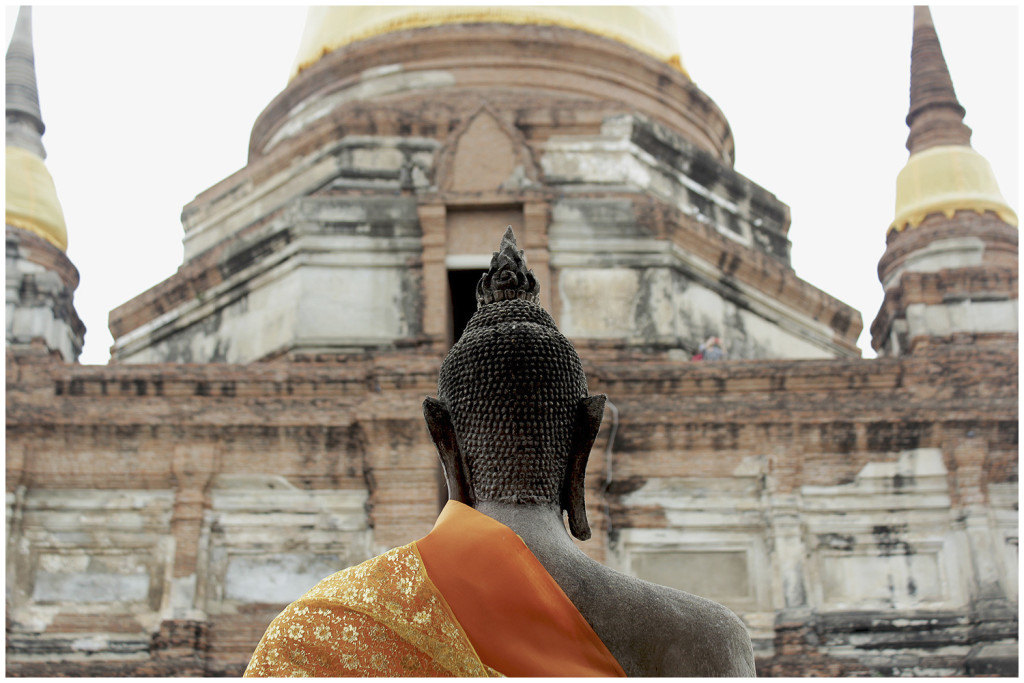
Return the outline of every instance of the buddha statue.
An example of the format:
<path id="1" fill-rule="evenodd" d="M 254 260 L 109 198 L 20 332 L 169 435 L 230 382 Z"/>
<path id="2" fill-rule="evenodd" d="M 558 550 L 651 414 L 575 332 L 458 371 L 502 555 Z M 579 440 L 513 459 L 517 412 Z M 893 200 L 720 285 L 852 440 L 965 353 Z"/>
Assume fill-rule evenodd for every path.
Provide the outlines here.
<path id="1" fill-rule="evenodd" d="M 450 498 L 430 535 L 325 579 L 272 623 L 251 662 L 246 675 L 673 676 L 754 676 L 751 641 L 741 621 L 728 608 L 703 598 L 616 572 L 583 554 L 569 535 L 585 541 L 591 536 L 584 503 L 584 478 L 588 456 L 600 427 L 606 396 L 590 395 L 579 355 L 539 304 L 539 286 L 509 228 L 476 290 L 478 309 L 444 360 L 439 373 L 438 396 L 424 400 L 424 416 L 444 470 Z"/>

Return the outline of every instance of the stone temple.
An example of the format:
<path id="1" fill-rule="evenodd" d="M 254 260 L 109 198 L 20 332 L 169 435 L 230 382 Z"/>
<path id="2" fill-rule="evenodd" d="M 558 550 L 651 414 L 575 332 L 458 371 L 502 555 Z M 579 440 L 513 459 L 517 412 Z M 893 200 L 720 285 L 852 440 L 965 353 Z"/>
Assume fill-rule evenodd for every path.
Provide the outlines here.
<path id="1" fill-rule="evenodd" d="M 386 7 L 311 9 L 293 78 L 254 123 L 247 164 L 184 207 L 184 261 L 176 274 L 111 311 L 112 359 L 105 367 L 77 364 L 85 330 L 72 305 L 79 274 L 65 254 L 68 232 L 45 161 L 28 10 L 22 10 L 6 59 L 7 674 L 12 675 L 239 675 L 270 619 L 321 577 L 425 534 L 437 513 L 443 490 L 419 403 L 435 391 L 439 362 L 473 311 L 473 287 L 506 226 L 511 224 L 541 284 L 542 303 L 579 350 L 593 391 L 611 399 L 588 471 L 589 554 L 614 568 L 723 602 L 742 617 L 752 636 L 761 676 L 1017 674 L 1018 415 L 1017 218 L 1000 194 L 987 161 L 974 151 L 927 7 L 914 9 L 907 164 L 897 179 L 897 206 L 878 271 L 886 298 L 869 328 L 878 359 L 862 359 L 855 343 L 863 325 L 859 312 L 800 279 L 789 264 L 789 208 L 767 189 L 733 170 L 733 137 L 724 114 L 688 77 L 660 10 L 634 7 Z M 709 335 L 722 337 L 728 361 L 688 362 Z"/>

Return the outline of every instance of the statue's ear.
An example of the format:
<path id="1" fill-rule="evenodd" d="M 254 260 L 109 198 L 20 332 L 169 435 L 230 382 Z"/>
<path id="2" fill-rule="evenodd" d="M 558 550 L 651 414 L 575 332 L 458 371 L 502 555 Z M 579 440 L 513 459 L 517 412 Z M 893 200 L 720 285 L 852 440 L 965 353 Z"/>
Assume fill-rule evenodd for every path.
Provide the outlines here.
<path id="1" fill-rule="evenodd" d="M 584 482 L 586 468 L 591 449 L 598 433 L 602 419 L 606 396 L 601 394 L 581 399 L 577 407 L 566 475 L 561 495 L 562 508 L 567 511 L 570 531 L 578 540 L 586 540 L 590 538 L 591 532 L 586 515 Z"/>
<path id="2" fill-rule="evenodd" d="M 424 417 L 432 439 L 438 452 L 445 475 L 450 499 L 472 506 L 472 495 L 464 461 L 460 452 L 450 415 L 444 403 L 435 398 L 427 397 L 423 403 Z"/>

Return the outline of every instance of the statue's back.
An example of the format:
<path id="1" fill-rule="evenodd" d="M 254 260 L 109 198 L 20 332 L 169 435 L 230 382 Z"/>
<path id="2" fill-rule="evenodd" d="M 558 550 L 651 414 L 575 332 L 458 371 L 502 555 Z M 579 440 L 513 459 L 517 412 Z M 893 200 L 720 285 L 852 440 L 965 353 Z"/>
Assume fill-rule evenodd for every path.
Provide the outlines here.
<path id="1" fill-rule="evenodd" d="M 755 675 L 753 653 L 749 635 L 741 620 L 727 607 L 701 597 L 622 574 L 592 560 L 581 552 L 552 552 L 552 548 L 539 547 L 534 551 L 538 558 L 604 643 L 628 676 L 665 676 L 698 677 L 714 676 L 747 677 Z"/>

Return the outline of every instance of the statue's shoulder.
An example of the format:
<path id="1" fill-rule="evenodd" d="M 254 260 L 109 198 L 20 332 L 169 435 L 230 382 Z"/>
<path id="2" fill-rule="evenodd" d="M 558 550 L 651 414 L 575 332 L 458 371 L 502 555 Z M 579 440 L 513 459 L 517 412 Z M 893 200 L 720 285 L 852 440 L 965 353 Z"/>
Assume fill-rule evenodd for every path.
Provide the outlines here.
<path id="1" fill-rule="evenodd" d="M 752 646 L 748 631 L 738 616 L 725 606 L 702 597 L 617 573 L 615 581 L 620 589 L 619 596 L 624 622 L 620 626 L 630 631 L 629 635 L 618 633 L 620 648 L 635 651 L 646 650 L 646 655 L 634 663 L 636 675 L 701 677 L 710 676 L 742 677 L 755 675 Z M 624 637 L 634 642 L 628 645 L 622 641 Z"/>
<path id="2" fill-rule="evenodd" d="M 738 677 L 755 675 L 751 639 L 743 622 L 732 610 L 716 602 L 683 591 L 656 585 L 664 607 L 662 614 L 666 631 L 677 636 L 676 644 L 666 643 L 661 660 L 662 675 L 687 676 L 723 676 Z"/>

